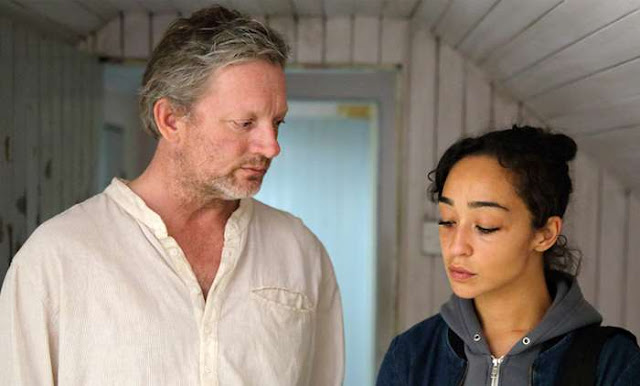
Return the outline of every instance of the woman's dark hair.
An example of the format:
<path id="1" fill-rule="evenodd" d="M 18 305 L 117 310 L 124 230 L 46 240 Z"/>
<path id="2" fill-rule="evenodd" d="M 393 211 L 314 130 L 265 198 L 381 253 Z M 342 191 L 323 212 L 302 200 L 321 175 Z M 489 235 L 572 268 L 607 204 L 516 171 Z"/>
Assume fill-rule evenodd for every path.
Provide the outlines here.
<path id="1" fill-rule="evenodd" d="M 435 169 L 428 174 L 431 184 L 429 188 L 430 199 L 437 203 L 440 199 L 447 176 L 454 165 L 463 158 L 474 155 L 484 155 L 493 157 L 505 168 L 513 174 L 516 192 L 524 201 L 532 216 L 532 226 L 536 229 L 542 228 L 552 216 L 564 217 L 572 189 L 572 183 L 569 174 L 568 162 L 574 159 L 577 149 L 576 143 L 569 137 L 563 134 L 556 134 L 544 129 L 527 126 L 522 127 L 514 125 L 511 129 L 489 132 L 481 136 L 464 138 L 459 140 L 446 150 Z M 544 253 L 545 270 L 561 271 L 575 277 L 579 270 L 581 256 L 579 250 L 568 248 L 566 236 L 560 235 L 555 244 Z"/>

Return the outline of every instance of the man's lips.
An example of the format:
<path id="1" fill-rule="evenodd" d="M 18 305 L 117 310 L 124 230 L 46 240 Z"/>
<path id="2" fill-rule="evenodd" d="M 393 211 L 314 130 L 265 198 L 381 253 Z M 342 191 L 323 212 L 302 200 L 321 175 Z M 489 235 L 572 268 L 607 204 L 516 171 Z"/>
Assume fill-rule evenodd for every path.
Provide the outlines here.
<path id="1" fill-rule="evenodd" d="M 456 281 L 465 281 L 470 279 L 477 275 L 461 267 L 450 266 L 449 269 L 449 274 L 452 279 Z"/>

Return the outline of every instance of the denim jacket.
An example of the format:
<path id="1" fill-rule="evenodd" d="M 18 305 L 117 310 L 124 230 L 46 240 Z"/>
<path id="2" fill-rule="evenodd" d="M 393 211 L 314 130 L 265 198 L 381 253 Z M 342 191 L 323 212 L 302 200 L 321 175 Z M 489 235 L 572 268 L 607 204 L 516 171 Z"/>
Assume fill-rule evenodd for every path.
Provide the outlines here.
<path id="1" fill-rule="evenodd" d="M 457 386 L 463 384 L 466 372 L 467 364 L 464 358 L 464 348 L 456 347 L 455 340 L 450 338 L 451 331 L 439 314 L 416 325 L 393 340 L 383 361 L 377 380 L 377 386 L 428 386 Z M 640 385 L 640 350 L 626 337 L 617 335 L 609 339 L 602 349 L 597 370 L 597 385 L 608 386 L 621 386 Z M 573 339 L 574 333 L 570 332 L 558 340 L 551 346 L 540 352 L 531 369 L 529 385 L 536 386 L 553 386 L 564 354 Z"/>

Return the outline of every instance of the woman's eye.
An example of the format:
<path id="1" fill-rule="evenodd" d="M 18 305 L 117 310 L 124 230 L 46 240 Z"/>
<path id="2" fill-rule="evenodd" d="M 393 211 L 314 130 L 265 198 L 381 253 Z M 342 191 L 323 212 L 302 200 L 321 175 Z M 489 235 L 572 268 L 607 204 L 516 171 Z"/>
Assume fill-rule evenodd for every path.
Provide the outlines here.
<path id="1" fill-rule="evenodd" d="M 447 228 L 453 226 L 455 222 L 451 221 L 439 220 L 438 223 L 439 226 Z"/>
<path id="2" fill-rule="evenodd" d="M 501 228 L 496 227 L 492 228 L 487 228 L 479 226 L 476 226 L 476 228 L 480 233 L 485 234 L 490 234 L 495 232 L 499 230 Z"/>

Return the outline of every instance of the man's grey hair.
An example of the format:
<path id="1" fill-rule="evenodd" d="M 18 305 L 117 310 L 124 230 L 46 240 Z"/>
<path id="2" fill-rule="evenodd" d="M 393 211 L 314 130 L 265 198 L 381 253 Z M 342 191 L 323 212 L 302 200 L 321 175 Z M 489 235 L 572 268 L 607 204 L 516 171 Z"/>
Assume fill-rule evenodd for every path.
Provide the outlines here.
<path id="1" fill-rule="evenodd" d="M 209 77 L 215 70 L 233 64 L 255 60 L 263 60 L 285 67 L 289 54 L 289 48 L 279 33 L 261 23 L 239 12 L 219 6 L 213 6 L 196 12 L 188 18 L 180 18 L 171 24 L 158 45 L 154 50 L 144 73 L 139 100 L 141 119 L 145 130 L 156 139 L 161 136 L 156 124 L 153 111 L 155 102 L 166 97 L 179 114 L 188 115 L 193 105 L 202 95 L 206 89 Z"/>

